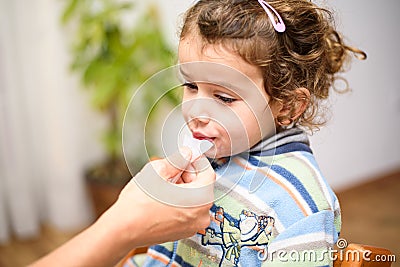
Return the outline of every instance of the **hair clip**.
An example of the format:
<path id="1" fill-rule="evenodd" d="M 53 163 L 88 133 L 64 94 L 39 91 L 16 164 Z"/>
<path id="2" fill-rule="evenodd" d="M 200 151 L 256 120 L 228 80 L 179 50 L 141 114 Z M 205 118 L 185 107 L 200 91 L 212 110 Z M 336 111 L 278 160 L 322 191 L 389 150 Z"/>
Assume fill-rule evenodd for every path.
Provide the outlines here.
<path id="1" fill-rule="evenodd" d="M 286 29 L 286 27 L 281 17 L 277 11 L 270 5 L 265 1 L 263 0 L 257 0 L 266 12 L 274 28 L 277 32 L 284 32 Z M 276 22 L 274 15 L 269 11 L 272 10 L 278 20 L 278 22 Z"/>

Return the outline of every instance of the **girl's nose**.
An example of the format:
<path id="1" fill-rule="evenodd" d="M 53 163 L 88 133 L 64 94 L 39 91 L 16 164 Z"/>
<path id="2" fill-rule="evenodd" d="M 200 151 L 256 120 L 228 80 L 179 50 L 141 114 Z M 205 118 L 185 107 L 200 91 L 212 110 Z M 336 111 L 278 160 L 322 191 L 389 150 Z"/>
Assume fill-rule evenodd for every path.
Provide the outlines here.
<path id="1" fill-rule="evenodd" d="M 183 105 L 186 106 L 187 114 L 187 116 L 189 120 L 197 123 L 205 124 L 209 123 L 210 119 L 210 112 L 209 108 L 211 108 L 210 101 L 212 101 L 211 99 L 205 98 L 197 98 L 188 101 Z"/>
<path id="2" fill-rule="evenodd" d="M 207 124 L 209 123 L 210 119 L 208 116 L 197 116 L 199 117 L 190 118 L 193 120 L 197 121 L 198 123 Z"/>

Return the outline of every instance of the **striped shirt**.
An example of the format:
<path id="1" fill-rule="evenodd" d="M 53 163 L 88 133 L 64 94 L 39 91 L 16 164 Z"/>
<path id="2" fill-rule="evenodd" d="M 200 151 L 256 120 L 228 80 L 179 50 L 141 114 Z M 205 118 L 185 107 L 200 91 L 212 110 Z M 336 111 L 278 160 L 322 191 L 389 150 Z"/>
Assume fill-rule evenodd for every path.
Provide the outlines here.
<path id="1" fill-rule="evenodd" d="M 322 175 L 307 142 L 289 142 L 274 148 L 272 152 L 268 150 L 233 157 L 221 164 L 215 164 L 217 176 L 217 180 L 215 188 L 216 200 L 210 211 L 211 221 L 209 226 L 190 238 L 153 246 L 148 251 L 148 256 L 144 265 L 153 267 L 162 266 L 245 266 L 253 267 L 260 266 L 332 266 L 331 249 L 338 238 L 341 224 L 340 210 L 337 198 Z"/>

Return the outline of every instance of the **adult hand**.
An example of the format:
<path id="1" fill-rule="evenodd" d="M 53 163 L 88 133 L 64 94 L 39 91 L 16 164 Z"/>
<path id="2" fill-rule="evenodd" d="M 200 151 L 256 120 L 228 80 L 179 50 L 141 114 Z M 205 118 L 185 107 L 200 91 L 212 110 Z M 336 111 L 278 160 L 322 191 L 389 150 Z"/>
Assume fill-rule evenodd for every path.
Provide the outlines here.
<path id="1" fill-rule="evenodd" d="M 155 199 L 144 192 L 139 187 L 137 181 L 141 179 L 151 178 L 155 175 L 165 180 L 169 180 L 177 175 L 187 175 L 181 171 L 189 165 L 190 157 L 190 151 L 183 149 L 183 156 L 174 156 L 173 161 L 165 159 L 150 162 L 130 181 L 122 191 L 117 201 L 92 225 L 62 246 L 43 258 L 32 264 L 31 266 L 49 266 L 53 265 L 70 266 L 98 266 L 113 266 L 133 248 L 185 238 L 208 226 L 210 220 L 209 211 L 213 198 L 213 186 L 206 185 L 212 185 L 215 180 L 215 173 L 205 157 L 191 164 L 194 172 L 190 174 L 191 183 L 184 183 L 177 186 L 190 190 L 197 187 L 210 188 L 205 192 L 208 203 L 194 207 L 178 207 L 166 204 Z M 185 179 L 178 178 L 181 183 Z"/>
<path id="2" fill-rule="evenodd" d="M 208 226 L 210 222 L 209 211 L 214 197 L 213 190 L 213 184 L 215 180 L 215 174 L 207 159 L 203 157 L 193 163 L 190 163 L 190 150 L 185 148 L 179 153 L 175 154 L 167 159 L 156 160 L 149 163 L 132 179 L 122 191 L 117 201 L 98 221 L 115 227 L 116 220 L 122 221 L 119 230 L 128 236 L 133 247 L 144 246 L 188 237 L 194 234 L 199 230 Z M 202 205 L 193 207 L 179 207 L 173 206 L 174 201 L 168 202 L 172 198 L 176 197 L 172 191 L 168 199 L 156 199 L 155 195 L 150 195 L 152 192 L 144 192 L 139 187 L 145 181 L 160 178 L 157 184 L 151 184 L 154 188 L 153 192 L 164 190 L 167 186 L 170 190 L 179 189 L 183 194 L 187 190 L 202 188 L 202 196 L 201 201 Z M 186 177 L 185 179 L 177 178 L 181 182 L 178 186 L 165 182 L 172 178 L 176 178 L 176 175 Z M 189 206 L 193 201 L 184 196 L 181 204 L 185 206 Z M 190 166 L 190 173 L 185 169 Z M 191 183 L 182 183 L 186 180 Z"/>

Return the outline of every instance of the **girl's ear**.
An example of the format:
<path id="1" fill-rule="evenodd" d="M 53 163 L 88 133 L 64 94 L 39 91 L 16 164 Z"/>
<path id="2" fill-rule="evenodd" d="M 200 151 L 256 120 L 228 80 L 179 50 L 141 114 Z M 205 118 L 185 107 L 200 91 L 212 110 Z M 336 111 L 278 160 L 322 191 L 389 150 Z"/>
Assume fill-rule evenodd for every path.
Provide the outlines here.
<path id="1" fill-rule="evenodd" d="M 279 111 L 276 117 L 276 122 L 281 126 L 287 126 L 291 124 L 299 118 L 306 110 L 309 104 L 310 100 L 310 93 L 308 89 L 302 87 L 294 90 L 295 97 L 291 105 L 287 105 L 280 103 Z"/>

